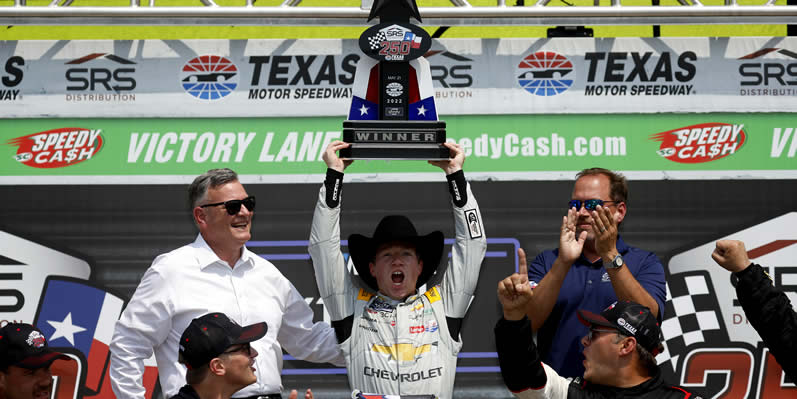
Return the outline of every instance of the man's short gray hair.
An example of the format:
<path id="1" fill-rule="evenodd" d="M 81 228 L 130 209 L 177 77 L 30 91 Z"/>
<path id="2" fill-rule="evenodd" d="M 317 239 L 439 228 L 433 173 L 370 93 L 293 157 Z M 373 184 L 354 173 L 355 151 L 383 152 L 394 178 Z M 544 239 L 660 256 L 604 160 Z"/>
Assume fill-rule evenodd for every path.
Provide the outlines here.
<path id="1" fill-rule="evenodd" d="M 222 168 L 220 169 L 211 169 L 195 178 L 189 187 L 189 204 L 191 209 L 197 206 L 205 199 L 209 188 L 215 188 L 228 183 L 238 181 L 238 175 L 232 170 L 228 168 Z"/>

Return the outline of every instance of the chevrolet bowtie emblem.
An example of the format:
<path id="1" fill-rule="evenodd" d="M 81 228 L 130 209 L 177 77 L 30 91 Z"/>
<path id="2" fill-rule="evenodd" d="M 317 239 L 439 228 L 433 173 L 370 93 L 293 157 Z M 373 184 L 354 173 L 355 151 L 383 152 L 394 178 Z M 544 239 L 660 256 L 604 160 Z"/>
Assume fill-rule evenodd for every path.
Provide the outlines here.
<path id="1" fill-rule="evenodd" d="M 371 351 L 391 355 L 391 360 L 408 361 L 412 361 L 416 359 L 421 355 L 430 351 L 431 349 L 431 345 L 427 344 L 417 347 L 407 343 L 400 344 L 395 344 L 390 346 L 374 344 Z"/>

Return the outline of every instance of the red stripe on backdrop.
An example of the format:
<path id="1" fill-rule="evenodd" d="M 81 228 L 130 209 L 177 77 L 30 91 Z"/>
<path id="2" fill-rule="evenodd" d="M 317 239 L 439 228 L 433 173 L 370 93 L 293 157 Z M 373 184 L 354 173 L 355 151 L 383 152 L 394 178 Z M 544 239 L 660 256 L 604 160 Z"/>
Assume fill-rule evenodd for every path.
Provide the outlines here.
<path id="1" fill-rule="evenodd" d="M 797 240 L 776 240 L 772 242 L 748 251 L 748 257 L 752 259 L 753 258 L 757 258 L 776 251 L 791 245 L 797 243 Z"/>
<path id="2" fill-rule="evenodd" d="M 87 357 L 86 383 L 85 384 L 87 388 L 93 391 L 99 391 L 109 353 L 109 346 L 95 339 L 92 342 L 91 348 Z"/>

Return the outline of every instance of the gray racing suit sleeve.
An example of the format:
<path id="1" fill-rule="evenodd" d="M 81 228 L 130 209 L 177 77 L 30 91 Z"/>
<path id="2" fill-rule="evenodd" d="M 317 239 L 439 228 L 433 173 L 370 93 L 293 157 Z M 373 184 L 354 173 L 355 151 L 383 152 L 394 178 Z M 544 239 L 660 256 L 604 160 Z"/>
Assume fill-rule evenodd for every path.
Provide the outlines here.
<path id="1" fill-rule="evenodd" d="M 314 266 L 316 280 L 320 295 L 333 322 L 342 320 L 354 314 L 354 300 L 356 296 L 357 289 L 347 268 L 340 246 L 340 191 L 335 197 L 334 207 L 330 207 L 327 203 L 327 186 L 323 184 L 320 190 L 313 217 L 308 249 Z"/>
<path id="2" fill-rule="evenodd" d="M 455 240 L 451 250 L 451 257 L 445 270 L 439 270 L 428 284 L 435 285 L 439 281 L 446 317 L 457 319 L 464 318 L 474 294 L 478 281 L 481 265 L 485 255 L 487 244 L 479 206 L 470 188 L 470 184 L 465 181 L 463 172 L 459 171 L 448 176 L 449 184 L 453 187 L 461 187 L 465 189 L 466 194 L 463 198 L 457 193 L 462 189 L 452 190 L 452 211 L 455 229 Z M 464 204 L 460 204 L 462 199 L 466 199 Z"/>

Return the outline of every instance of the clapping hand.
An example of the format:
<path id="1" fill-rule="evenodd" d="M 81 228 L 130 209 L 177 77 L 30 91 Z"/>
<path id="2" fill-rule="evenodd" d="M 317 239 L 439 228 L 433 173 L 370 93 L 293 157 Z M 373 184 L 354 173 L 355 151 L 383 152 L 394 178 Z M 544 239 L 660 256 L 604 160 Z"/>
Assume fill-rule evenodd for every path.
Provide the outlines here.
<path id="1" fill-rule="evenodd" d="M 592 229 L 595 236 L 595 248 L 597 253 L 603 258 L 604 262 L 611 262 L 617 254 L 616 246 L 618 235 L 618 228 L 612 211 L 610 207 L 604 207 L 599 204 L 592 213 Z"/>
<path id="2" fill-rule="evenodd" d="M 582 231 L 576 237 L 576 222 L 578 219 L 578 211 L 574 208 L 569 208 L 566 216 L 563 217 L 560 233 L 559 252 L 559 256 L 564 263 L 569 265 L 575 262 L 582 253 L 583 247 L 588 234 L 588 231 Z"/>

